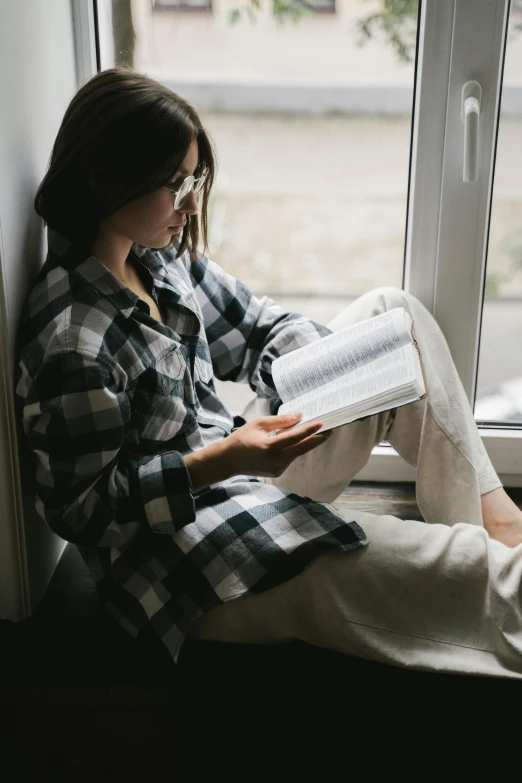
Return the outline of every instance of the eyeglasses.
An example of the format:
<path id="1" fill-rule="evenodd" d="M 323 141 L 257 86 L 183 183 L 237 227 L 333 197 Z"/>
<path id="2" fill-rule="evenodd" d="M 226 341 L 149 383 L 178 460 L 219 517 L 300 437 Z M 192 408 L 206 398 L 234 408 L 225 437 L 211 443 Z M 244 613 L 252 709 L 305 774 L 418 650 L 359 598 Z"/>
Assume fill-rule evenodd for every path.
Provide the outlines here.
<path id="1" fill-rule="evenodd" d="M 193 190 L 196 199 L 201 192 L 205 183 L 208 172 L 206 168 L 202 173 L 200 177 L 196 179 L 193 175 L 186 177 L 177 192 L 173 187 L 163 186 L 163 188 L 171 193 L 174 198 L 174 209 L 177 210 L 185 205 L 190 194 Z"/>

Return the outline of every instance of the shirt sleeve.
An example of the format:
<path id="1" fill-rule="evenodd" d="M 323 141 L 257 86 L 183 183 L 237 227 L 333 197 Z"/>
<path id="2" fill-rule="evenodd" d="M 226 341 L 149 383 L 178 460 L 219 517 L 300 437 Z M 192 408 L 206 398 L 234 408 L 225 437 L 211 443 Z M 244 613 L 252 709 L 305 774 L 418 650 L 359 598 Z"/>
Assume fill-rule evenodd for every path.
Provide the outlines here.
<path id="1" fill-rule="evenodd" d="M 47 357 L 32 380 L 23 371 L 17 387 L 17 395 L 22 395 L 21 420 L 29 448 L 36 457 L 37 510 L 54 532 L 70 542 L 101 547 L 124 547 L 144 528 L 160 533 L 171 535 L 195 519 L 195 507 L 190 476 L 180 452 L 172 451 L 135 460 L 126 456 L 125 441 L 126 428 L 131 416 L 130 400 L 109 364 L 101 359 L 71 351 Z"/>
<path id="2" fill-rule="evenodd" d="M 204 324 L 215 374 L 218 379 L 226 381 L 247 382 L 258 395 L 271 399 L 271 412 L 275 412 L 280 402 L 274 386 L 271 369 L 272 362 L 278 357 L 317 340 L 331 333 L 330 329 L 296 313 L 286 312 L 267 296 L 258 298 L 240 281 L 228 274 L 215 263 L 200 254 L 197 260 L 190 263 L 190 271 L 198 300 L 203 314 Z"/>

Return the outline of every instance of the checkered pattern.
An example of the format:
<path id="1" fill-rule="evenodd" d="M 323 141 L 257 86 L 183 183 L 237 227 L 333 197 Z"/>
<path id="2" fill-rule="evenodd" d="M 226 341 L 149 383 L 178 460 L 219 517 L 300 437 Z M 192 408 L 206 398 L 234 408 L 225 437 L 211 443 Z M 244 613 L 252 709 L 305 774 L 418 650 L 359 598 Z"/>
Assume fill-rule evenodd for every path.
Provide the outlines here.
<path id="1" fill-rule="evenodd" d="M 214 378 L 248 383 L 258 394 L 271 399 L 273 413 L 279 403 L 273 384 L 270 364 L 278 356 L 318 339 L 330 331 L 297 314 L 285 312 L 266 297 L 257 298 L 243 285 L 201 254 L 194 262 L 185 254 L 177 260 L 175 244 L 158 252 L 134 245 L 130 257 L 167 320 L 166 326 L 151 318 L 148 306 L 85 249 L 49 229 L 49 255 L 26 304 L 20 329 L 16 389 L 17 410 L 30 449 L 36 457 L 37 511 L 56 534 L 77 545 L 103 595 L 107 609 L 133 637 L 150 627 L 160 636 L 175 661 L 191 620 L 225 600 L 267 589 L 301 571 L 317 552 L 333 548 L 351 550 L 365 542 L 364 532 L 353 522 L 342 521 L 329 507 L 246 476 L 238 476 L 195 493 L 183 457 L 231 433 L 236 423 L 215 392 Z"/>

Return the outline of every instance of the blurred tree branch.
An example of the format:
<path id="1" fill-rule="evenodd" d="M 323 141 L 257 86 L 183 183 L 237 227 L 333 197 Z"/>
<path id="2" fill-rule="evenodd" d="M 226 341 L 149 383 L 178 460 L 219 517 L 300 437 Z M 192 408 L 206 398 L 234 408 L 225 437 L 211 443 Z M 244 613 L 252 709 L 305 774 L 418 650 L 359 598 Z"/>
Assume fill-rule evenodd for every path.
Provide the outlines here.
<path id="1" fill-rule="evenodd" d="M 406 62 L 412 62 L 415 52 L 419 0 L 381 0 L 381 10 L 371 14 L 357 22 L 357 26 L 360 36 L 360 45 L 382 34 L 387 43 L 391 45 L 400 60 Z"/>
<path id="2" fill-rule="evenodd" d="M 289 21 L 296 23 L 304 16 L 311 14 L 315 8 L 313 0 L 271 0 L 272 4 L 272 14 L 276 21 L 281 25 Z M 255 21 L 261 8 L 261 0 L 247 0 L 246 4 L 241 8 L 237 8 L 231 11 L 229 15 L 229 22 L 234 25 L 241 21 L 245 15 L 249 17 L 251 22 Z"/>

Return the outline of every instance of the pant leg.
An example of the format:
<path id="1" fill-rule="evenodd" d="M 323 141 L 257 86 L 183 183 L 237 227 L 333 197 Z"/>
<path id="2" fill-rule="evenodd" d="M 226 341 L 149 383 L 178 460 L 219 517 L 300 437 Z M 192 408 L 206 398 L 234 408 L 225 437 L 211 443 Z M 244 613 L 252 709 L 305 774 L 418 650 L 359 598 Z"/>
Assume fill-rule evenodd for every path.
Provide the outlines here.
<path id="1" fill-rule="evenodd" d="M 417 465 L 419 504 L 429 524 L 349 510 L 350 519 L 355 519 L 367 533 L 369 545 L 352 553 L 321 554 L 298 576 L 259 595 L 242 597 L 218 606 L 194 624 L 192 635 L 196 638 L 251 643 L 267 643 L 295 639 L 390 664 L 421 669 L 522 678 L 522 620 L 520 602 L 522 575 L 522 545 L 511 549 L 489 538 L 482 526 L 480 494 L 501 485 L 483 447 L 468 404 L 443 336 L 432 318 L 416 299 L 394 289 L 381 289 L 364 296 L 344 311 L 330 326 L 336 329 L 399 305 L 407 307 L 416 323 L 416 336 L 422 351 L 430 394 L 428 400 L 336 429 L 326 444 L 296 460 L 284 475 L 271 481 L 299 493 L 330 503 L 365 463 L 374 444 L 385 436 L 410 463 Z M 264 415 L 263 402 L 255 401 L 246 415 Z"/>
<path id="2" fill-rule="evenodd" d="M 411 521 L 350 510 L 350 514 L 365 530 L 369 539 L 368 545 L 351 553 L 329 553 L 318 556 L 307 569 L 292 579 L 258 595 L 237 598 L 216 608 L 195 623 L 191 634 L 194 638 L 247 643 L 274 643 L 294 639 L 368 659 L 408 668 L 522 679 L 522 623 L 520 586 L 522 582 L 522 544 L 513 549 L 489 538 L 481 526 L 458 523 L 452 526 Z"/>
<path id="3" fill-rule="evenodd" d="M 414 323 L 415 335 L 422 354 L 429 392 L 425 400 L 337 428 L 332 433 L 328 441 L 315 450 L 296 459 L 281 476 L 267 481 L 321 501 L 333 502 L 366 463 L 375 444 L 386 438 L 408 463 L 417 467 L 416 493 L 418 505 L 426 521 L 451 525 L 461 521 L 482 525 L 481 495 L 502 485 L 483 445 L 469 404 L 444 337 L 434 318 L 416 298 L 400 289 L 380 288 L 367 293 L 343 310 L 328 326 L 335 331 L 401 305 L 410 313 Z"/>

